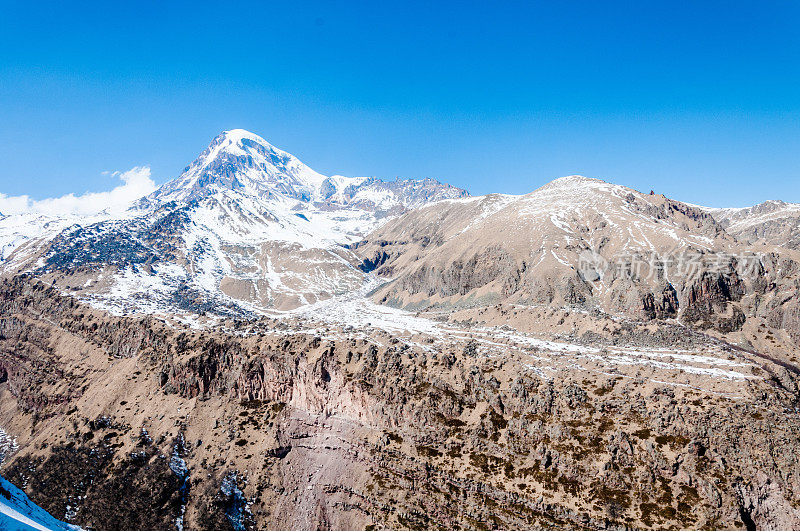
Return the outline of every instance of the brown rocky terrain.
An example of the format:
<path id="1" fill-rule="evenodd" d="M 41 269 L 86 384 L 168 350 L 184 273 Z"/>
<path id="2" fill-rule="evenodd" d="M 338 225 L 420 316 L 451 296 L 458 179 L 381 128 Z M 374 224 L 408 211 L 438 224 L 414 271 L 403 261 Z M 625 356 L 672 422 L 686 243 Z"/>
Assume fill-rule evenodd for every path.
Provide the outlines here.
<path id="1" fill-rule="evenodd" d="M 800 527 L 800 494 L 798 368 L 788 361 L 739 348 L 668 322 L 621 321 L 568 310 L 499 307 L 480 316 L 455 313 L 446 335 L 408 330 L 398 334 L 367 326 L 354 330 L 289 320 L 228 321 L 212 328 L 195 329 L 149 317 L 113 317 L 80 303 L 31 277 L 16 277 L 0 284 L 0 425 L 20 446 L 2 465 L 2 473 L 53 515 L 92 529 L 168 529 L 180 522 L 184 529 L 244 529 L 293 527 L 300 529 L 456 528 L 661 529 L 788 529 Z M 562 344 L 515 333 L 507 327 L 533 318 L 552 323 L 550 335 L 564 338 Z M 602 322 L 606 332 L 588 333 L 587 322 Z M 489 326 L 504 311 L 503 329 Z"/>
<path id="2" fill-rule="evenodd" d="M 752 242 L 764 242 L 789 248 L 796 249 L 800 248 L 800 205 L 771 200 L 751 207 L 741 208 L 729 208 L 707 209 L 709 213 L 725 227 L 728 232 L 745 241 Z"/>
<path id="3" fill-rule="evenodd" d="M 748 348 L 765 336 L 752 331 L 771 327 L 783 348 L 793 349 L 800 338 L 800 257 L 794 249 L 740 240 L 730 235 L 707 211 L 654 194 L 649 195 L 594 179 L 567 176 L 524 196 L 489 196 L 441 202 L 414 211 L 392 221 L 370 234 L 356 249 L 364 261 L 363 266 L 390 281 L 375 292 L 375 301 L 408 309 L 445 312 L 490 307 L 496 304 L 539 305 L 576 308 L 634 319 L 674 319 L 693 328 L 727 336 L 730 341 Z"/>

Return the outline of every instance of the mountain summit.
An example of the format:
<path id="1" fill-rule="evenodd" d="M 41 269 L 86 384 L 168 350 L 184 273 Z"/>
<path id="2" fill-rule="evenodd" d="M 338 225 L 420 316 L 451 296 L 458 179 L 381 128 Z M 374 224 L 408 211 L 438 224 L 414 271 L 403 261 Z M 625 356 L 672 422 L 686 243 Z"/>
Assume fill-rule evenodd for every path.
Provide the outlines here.
<path id="1" fill-rule="evenodd" d="M 236 129 L 220 133 L 208 146 L 183 172 L 179 177 L 163 186 L 150 196 L 157 201 L 187 201 L 201 199 L 223 189 L 237 190 L 265 199 L 276 194 L 303 201 L 310 201 L 321 187 L 326 177 L 314 171 L 294 156 L 273 146 L 257 135 L 242 129 Z"/>
<path id="2" fill-rule="evenodd" d="M 468 196 L 467 191 L 430 179 L 385 181 L 372 177 L 346 177 L 337 175 L 328 177 L 313 170 L 293 155 L 275 147 L 259 136 L 241 128 L 222 132 L 209 145 L 178 177 L 162 186 L 148 197 L 146 203 L 162 204 L 172 201 L 183 202 L 198 201 L 227 191 L 269 202 L 282 202 L 295 207 L 326 203 L 335 208 L 350 206 L 369 211 L 391 212 L 396 215 L 404 211 L 434 201 Z"/>

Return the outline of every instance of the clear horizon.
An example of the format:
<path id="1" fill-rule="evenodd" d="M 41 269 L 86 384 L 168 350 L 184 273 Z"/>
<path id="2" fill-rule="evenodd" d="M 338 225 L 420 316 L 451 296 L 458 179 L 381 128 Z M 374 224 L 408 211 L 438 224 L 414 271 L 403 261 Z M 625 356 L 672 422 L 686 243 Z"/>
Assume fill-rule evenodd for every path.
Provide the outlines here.
<path id="1" fill-rule="evenodd" d="M 249 2 L 224 8 L 210 3 L 112 5 L 93 2 L 77 7 L 57 4 L 8 4 L 0 30 L 0 195 L 41 199 L 117 189 L 121 176 L 142 187 L 174 180 L 220 131 L 243 127 L 295 156 L 320 173 L 383 178 L 434 178 L 480 195 L 492 192 L 522 194 L 561 176 L 579 174 L 711 207 L 748 206 L 770 199 L 800 202 L 800 38 L 800 3 L 679 3 L 660 6 L 575 2 L 565 6 L 523 3 L 486 7 L 474 2 L 396 5 L 301 3 L 291 10 Z"/>

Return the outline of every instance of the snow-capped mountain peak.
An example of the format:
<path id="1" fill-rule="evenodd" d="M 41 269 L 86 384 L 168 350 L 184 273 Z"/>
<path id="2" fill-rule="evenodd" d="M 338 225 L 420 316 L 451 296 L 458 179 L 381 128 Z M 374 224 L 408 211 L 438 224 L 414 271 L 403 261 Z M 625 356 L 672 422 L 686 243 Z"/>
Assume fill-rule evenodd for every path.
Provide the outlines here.
<path id="1" fill-rule="evenodd" d="M 325 176 L 311 169 L 294 156 L 275 147 L 257 135 L 239 128 L 219 134 L 183 172 L 122 214 L 106 213 L 96 219 L 58 219 L 51 229 L 39 219 L 0 220 L 0 252 L 6 268 L 17 270 L 58 271 L 92 276 L 80 281 L 90 299 L 105 307 L 117 309 L 128 306 L 146 310 L 178 308 L 195 310 L 217 308 L 217 312 L 291 308 L 326 298 L 361 285 L 366 279 L 350 246 L 387 221 L 426 203 L 467 196 L 467 191 L 429 179 L 383 181 L 373 177 Z"/>
<path id="2" fill-rule="evenodd" d="M 158 202 L 199 200 L 222 190 L 235 190 L 264 199 L 277 195 L 306 202 L 312 201 L 318 194 L 326 177 L 311 169 L 294 156 L 275 147 L 259 136 L 242 129 L 221 132 L 209 145 L 176 179 L 167 183 L 148 197 Z"/>
<path id="3" fill-rule="evenodd" d="M 180 203 L 205 200 L 220 193 L 244 196 L 274 205 L 280 203 L 289 208 L 300 209 L 320 206 L 326 209 L 356 208 L 362 210 L 398 214 L 407 209 L 438 200 L 466 196 L 466 191 L 429 179 L 385 181 L 372 177 L 345 177 L 340 175 L 326 176 L 314 171 L 293 155 L 275 147 L 259 136 L 242 129 L 234 129 L 220 134 L 208 146 L 176 179 L 165 184 L 136 206 L 146 209 L 173 201 Z"/>

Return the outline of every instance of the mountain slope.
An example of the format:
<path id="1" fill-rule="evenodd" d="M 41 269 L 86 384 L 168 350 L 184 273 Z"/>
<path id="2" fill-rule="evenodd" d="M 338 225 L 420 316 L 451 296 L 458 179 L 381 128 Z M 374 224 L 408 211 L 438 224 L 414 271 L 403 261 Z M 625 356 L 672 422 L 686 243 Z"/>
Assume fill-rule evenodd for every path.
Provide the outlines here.
<path id="1" fill-rule="evenodd" d="M 800 333 L 796 320 L 797 304 L 784 305 L 780 289 L 796 292 L 797 262 L 794 255 L 767 247 L 749 247 L 729 235 L 706 211 L 656 195 L 649 195 L 593 179 L 574 176 L 559 179 L 525 196 L 489 196 L 446 201 L 413 211 L 378 228 L 356 250 L 374 272 L 392 280 L 374 295 L 378 301 L 413 309 L 453 309 L 488 306 L 501 302 L 529 305 L 572 306 L 638 318 L 678 318 L 702 327 L 729 331 L 741 329 L 748 313 L 758 312 L 763 317 L 790 323 L 794 333 Z"/>
<path id="2" fill-rule="evenodd" d="M 772 200 L 750 207 L 740 208 L 707 209 L 731 234 L 749 243 L 762 242 L 794 249 L 800 249 L 800 205 Z"/>
<path id="3" fill-rule="evenodd" d="M 389 219 L 419 205 L 438 200 L 466 196 L 465 191 L 430 180 L 385 182 L 372 178 L 325 177 L 252 133 L 237 129 L 220 134 L 180 176 L 139 201 L 123 216 L 99 216 L 95 219 L 58 219 L 50 221 L 51 231 L 35 220 L 0 220 L 7 228 L 4 239 L 11 250 L 3 265 L 6 272 L 29 270 L 106 308 L 119 312 L 134 311 L 169 313 L 175 311 L 250 314 L 269 309 L 289 309 L 357 288 L 365 281 L 357 259 L 347 247 Z"/>
<path id="4" fill-rule="evenodd" d="M 425 293 L 431 296 L 462 296 L 473 289 L 504 281 L 487 288 L 497 295 L 525 295 L 533 301 L 550 302 L 559 295 L 550 291 L 548 278 L 555 276 L 571 279 L 573 292 L 560 294 L 560 301 L 568 303 L 583 301 L 587 295 L 613 292 L 613 280 L 599 263 L 596 270 L 590 270 L 591 263 L 582 264 L 583 258 L 595 258 L 610 266 L 614 257 L 647 255 L 684 250 L 708 250 L 715 244 L 731 247 L 734 243 L 709 215 L 660 196 L 648 196 L 620 186 L 611 185 L 598 180 L 575 176 L 558 179 L 525 196 L 492 195 L 442 203 L 423 208 L 390 222 L 370 235 L 367 242 L 358 247 L 363 256 L 380 249 L 400 259 L 387 261 L 378 272 L 394 274 L 413 263 L 421 284 L 417 286 L 413 280 L 396 279 L 395 284 L 402 284 L 412 293 Z M 441 278 L 442 285 L 429 284 L 433 280 L 423 270 L 431 271 L 457 263 L 466 264 L 487 251 L 496 258 L 474 260 L 477 264 L 508 265 L 506 274 L 476 271 L 471 279 L 449 275 Z M 529 284 L 538 280 L 542 285 Z"/>
<path id="5" fill-rule="evenodd" d="M 298 328 L 270 319 L 195 329 L 150 318 L 111 316 L 79 303 L 32 278 L 0 281 L 0 423 L 19 440 L 19 448 L 3 464 L 3 475 L 24 488 L 32 500 L 55 515 L 75 514 L 74 522 L 96 530 L 149 529 L 283 529 L 288 521 L 299 530 L 387 528 L 632 529 L 796 529 L 800 526 L 797 391 L 799 373 L 678 326 L 608 322 L 621 333 L 596 345 L 541 340 L 503 328 L 432 326 L 447 334 L 402 334 L 378 326 Z M 662 336 L 668 346 L 623 347 L 613 342 Z"/>

